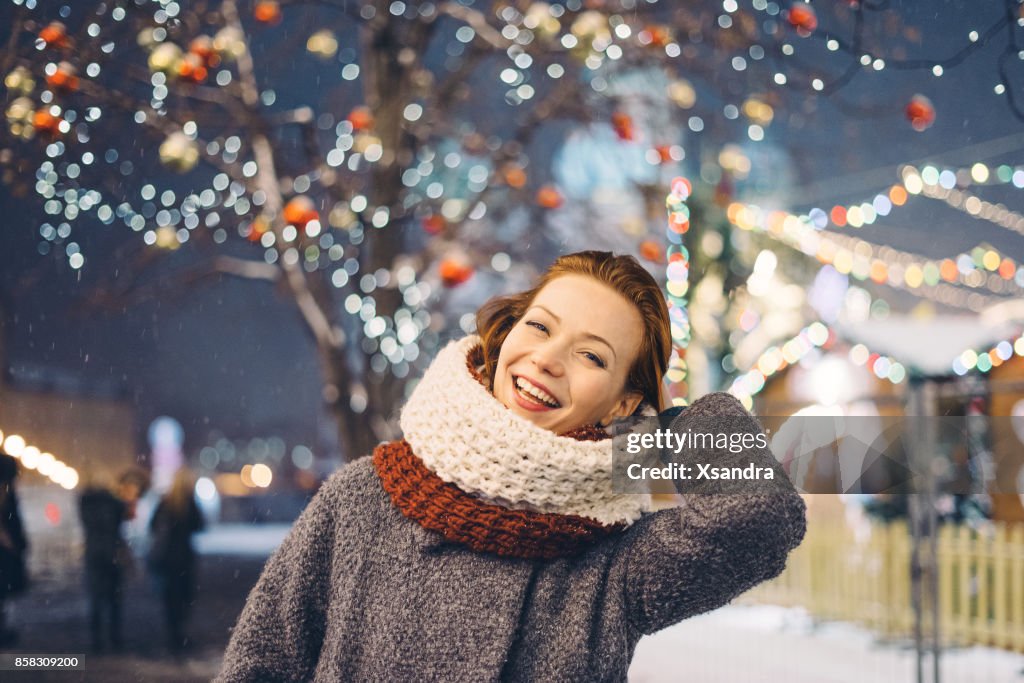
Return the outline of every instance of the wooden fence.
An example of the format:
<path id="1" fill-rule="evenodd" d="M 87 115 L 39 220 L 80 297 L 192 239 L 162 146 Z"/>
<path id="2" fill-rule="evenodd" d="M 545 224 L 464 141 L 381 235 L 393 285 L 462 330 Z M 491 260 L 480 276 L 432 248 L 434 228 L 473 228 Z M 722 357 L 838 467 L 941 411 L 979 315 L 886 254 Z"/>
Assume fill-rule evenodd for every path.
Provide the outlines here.
<path id="1" fill-rule="evenodd" d="M 914 616 L 911 598 L 911 537 L 906 523 L 871 524 L 867 533 L 857 533 L 841 520 L 810 520 L 804 542 L 790 556 L 785 572 L 745 595 L 744 601 L 805 607 L 815 617 L 856 622 L 893 639 L 913 635 Z M 994 524 L 982 534 L 963 526 L 941 525 L 937 548 L 940 636 L 944 645 L 982 644 L 1024 653 L 1024 524 L 1008 525 Z"/>

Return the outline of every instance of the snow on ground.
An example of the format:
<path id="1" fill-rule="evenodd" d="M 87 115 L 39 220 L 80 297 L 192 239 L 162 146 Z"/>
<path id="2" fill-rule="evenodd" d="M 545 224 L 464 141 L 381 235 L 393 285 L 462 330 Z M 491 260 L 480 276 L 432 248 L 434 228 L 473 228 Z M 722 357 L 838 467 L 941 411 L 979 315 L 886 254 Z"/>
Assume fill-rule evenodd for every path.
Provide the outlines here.
<path id="1" fill-rule="evenodd" d="M 267 557 L 281 544 L 291 527 L 291 524 L 217 524 L 193 537 L 197 552 L 202 555 L 221 555 L 228 556 Z"/>
<path id="2" fill-rule="evenodd" d="M 716 611 L 690 619 L 641 640 L 630 670 L 630 683 L 665 683 L 676 681 L 708 683 L 782 681 L 789 683 L 903 683 L 916 681 L 916 658 L 912 643 L 878 643 L 874 634 L 855 625 L 839 622 L 815 625 L 804 610 L 767 606 L 728 606 Z M 945 650 L 940 659 L 940 680 L 944 683 L 1024 683 L 1024 656 L 997 649 L 973 647 Z M 931 681 L 931 659 L 926 659 L 924 681 Z"/>

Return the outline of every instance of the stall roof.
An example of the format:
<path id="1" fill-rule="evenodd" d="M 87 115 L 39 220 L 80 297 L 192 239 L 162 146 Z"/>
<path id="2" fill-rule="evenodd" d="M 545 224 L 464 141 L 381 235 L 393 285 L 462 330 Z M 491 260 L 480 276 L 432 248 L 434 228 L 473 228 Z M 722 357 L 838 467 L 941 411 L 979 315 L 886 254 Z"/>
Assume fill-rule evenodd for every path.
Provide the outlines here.
<path id="1" fill-rule="evenodd" d="M 863 344 L 873 352 L 889 355 L 908 368 L 928 375 L 947 375 L 952 373 L 952 361 L 967 349 L 982 351 L 1003 340 L 1011 339 L 1021 333 L 1020 323 L 986 323 L 977 316 L 940 315 L 927 318 L 908 316 L 891 316 L 882 320 L 874 319 L 858 325 L 836 324 L 835 329 L 838 335 L 846 341 Z"/>

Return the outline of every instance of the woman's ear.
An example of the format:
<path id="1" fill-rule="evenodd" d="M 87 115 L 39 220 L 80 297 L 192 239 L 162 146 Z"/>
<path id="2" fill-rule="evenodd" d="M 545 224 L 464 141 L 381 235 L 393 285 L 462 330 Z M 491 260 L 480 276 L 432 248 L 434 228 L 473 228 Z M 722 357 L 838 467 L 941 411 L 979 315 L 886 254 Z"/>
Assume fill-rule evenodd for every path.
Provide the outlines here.
<path id="1" fill-rule="evenodd" d="M 639 392 L 627 392 L 620 398 L 609 412 L 604 417 L 601 421 L 602 426 L 610 424 L 613 419 L 629 416 L 633 414 L 643 399 L 643 394 Z"/>

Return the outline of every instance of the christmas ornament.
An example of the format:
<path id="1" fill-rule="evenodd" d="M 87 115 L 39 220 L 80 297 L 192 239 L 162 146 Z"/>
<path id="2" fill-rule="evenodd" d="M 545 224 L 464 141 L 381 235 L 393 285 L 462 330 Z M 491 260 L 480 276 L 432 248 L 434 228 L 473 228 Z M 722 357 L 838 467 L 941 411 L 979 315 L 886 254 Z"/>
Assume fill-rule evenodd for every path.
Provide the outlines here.
<path id="1" fill-rule="evenodd" d="M 559 34 L 561 27 L 559 20 L 551 14 L 551 7 L 549 3 L 545 2 L 534 2 L 528 8 L 523 21 L 523 25 L 531 30 L 543 40 L 550 40 Z"/>
<path id="2" fill-rule="evenodd" d="M 684 79 L 680 79 L 670 83 L 667 87 L 667 93 L 670 99 L 679 107 L 685 109 L 690 109 L 695 105 L 696 99 L 696 94 L 695 90 L 690 82 Z"/>
<path id="3" fill-rule="evenodd" d="M 47 85 L 55 91 L 64 94 L 68 94 L 75 91 L 79 88 L 79 80 L 77 76 L 75 67 L 70 62 L 62 61 L 57 67 L 54 72 L 46 77 Z"/>
<path id="4" fill-rule="evenodd" d="M 26 139 L 31 138 L 34 134 L 34 129 L 32 125 L 35 103 L 30 99 L 26 97 L 18 97 L 8 107 L 5 113 L 10 129 L 13 135 Z"/>
<path id="5" fill-rule="evenodd" d="M 280 6 L 278 2 L 271 0 L 262 0 L 256 3 L 254 10 L 254 17 L 258 22 L 266 24 L 276 24 L 281 21 L 282 16 Z"/>
<path id="6" fill-rule="evenodd" d="M 188 48 L 189 53 L 198 57 L 204 67 L 209 68 L 219 65 L 220 61 L 220 57 L 215 48 L 213 38 L 202 34 L 191 41 Z"/>
<path id="7" fill-rule="evenodd" d="M 370 147 L 375 145 L 379 147 L 382 143 L 380 138 L 374 135 L 366 133 L 358 133 L 353 140 L 353 151 L 360 154 L 365 154 Z"/>
<path id="8" fill-rule="evenodd" d="M 657 48 L 663 48 L 672 41 L 672 33 L 669 27 L 661 25 L 651 25 L 644 28 L 638 35 L 638 39 L 641 44 Z"/>
<path id="9" fill-rule="evenodd" d="M 332 58 L 336 55 L 338 48 L 338 42 L 334 33 L 326 28 L 313 33 L 308 39 L 306 45 L 307 51 L 323 59 L 328 59 Z"/>
<path id="10" fill-rule="evenodd" d="M 540 188 L 536 195 L 536 203 L 543 208 L 548 209 L 558 209 L 563 203 L 564 199 L 558 189 L 551 185 L 547 185 Z"/>
<path id="11" fill-rule="evenodd" d="M 347 119 L 352 126 L 353 130 L 357 132 L 368 131 L 372 129 L 375 123 L 374 117 L 370 109 L 365 106 L 358 106 L 353 109 L 348 116 Z"/>
<path id="12" fill-rule="evenodd" d="M 661 263 L 662 261 L 663 248 L 656 241 L 650 240 L 643 240 L 639 246 L 639 253 L 642 258 L 653 263 Z"/>
<path id="13" fill-rule="evenodd" d="M 315 220 L 319 220 L 319 215 L 315 208 L 312 200 L 308 196 L 300 195 L 291 199 L 285 206 L 283 212 L 283 217 L 285 222 L 301 229 L 309 222 Z"/>
<path id="14" fill-rule="evenodd" d="M 442 232 L 446 226 L 446 222 L 443 216 L 437 214 L 433 214 L 423 218 L 421 222 L 423 230 L 429 234 L 436 235 Z"/>
<path id="15" fill-rule="evenodd" d="M 594 10 L 588 10 L 581 13 L 572 24 L 570 30 L 575 37 L 588 48 L 594 42 L 598 40 L 610 40 L 611 35 L 608 24 L 608 18 L 604 13 Z"/>
<path id="16" fill-rule="evenodd" d="M 505 181 L 510 187 L 517 189 L 524 187 L 527 181 L 527 175 L 524 169 L 520 166 L 516 164 L 509 164 L 505 166 L 502 174 Z"/>
<path id="17" fill-rule="evenodd" d="M 920 94 L 915 94 L 905 108 L 905 115 L 916 131 L 920 132 L 925 130 L 933 124 L 936 116 L 934 107 L 928 98 Z"/>
<path id="18" fill-rule="evenodd" d="M 30 71 L 26 68 L 22 66 L 18 66 L 6 75 L 4 82 L 6 88 L 11 92 L 22 95 L 28 95 L 34 90 L 35 84 Z"/>
<path id="19" fill-rule="evenodd" d="M 817 27 L 818 23 L 816 13 L 811 5 L 804 3 L 794 3 L 787 12 L 786 19 L 796 30 L 798 34 L 804 37 L 809 37 Z"/>
<path id="20" fill-rule="evenodd" d="M 54 21 L 39 32 L 39 39 L 49 48 L 66 48 L 70 46 L 70 40 L 67 34 L 66 27 L 63 23 Z"/>
<path id="21" fill-rule="evenodd" d="M 59 117 L 54 115 L 47 109 L 40 109 L 35 112 L 32 119 L 32 127 L 39 133 L 47 135 L 52 138 L 59 136 L 62 121 Z"/>
<path id="22" fill-rule="evenodd" d="M 178 131 L 169 135 L 159 147 L 159 157 L 162 164 L 175 172 L 182 173 L 188 172 L 197 165 L 199 158 L 199 150 L 195 141 L 188 137 L 185 133 Z"/>
<path id="23" fill-rule="evenodd" d="M 161 72 L 171 76 L 177 75 L 177 68 L 182 56 L 182 51 L 176 44 L 167 42 L 159 45 L 151 52 L 148 61 L 149 69 L 153 72 Z"/>
<path id="24" fill-rule="evenodd" d="M 226 26 L 218 31 L 213 38 L 213 42 L 214 48 L 222 59 L 229 61 L 235 60 L 244 54 L 247 50 L 246 46 L 245 37 L 241 30 L 233 26 Z"/>
<path id="25" fill-rule="evenodd" d="M 177 250 L 181 245 L 177 237 L 175 229 L 171 226 L 160 226 L 155 232 L 156 236 L 155 245 L 159 248 L 169 250 Z"/>
<path id="26" fill-rule="evenodd" d="M 206 79 L 208 75 L 208 71 L 199 55 L 189 52 L 178 62 L 177 69 L 177 73 L 182 79 L 196 83 L 200 83 Z"/>
<path id="27" fill-rule="evenodd" d="M 270 223 L 265 216 L 261 215 L 252 221 L 249 227 L 249 231 L 246 237 L 250 242 L 257 243 L 261 241 L 263 235 L 270 230 Z"/>
<path id="28" fill-rule="evenodd" d="M 635 134 L 633 120 L 629 115 L 622 112 L 616 112 L 612 114 L 612 125 L 619 139 L 629 141 L 634 140 Z"/>
<path id="29" fill-rule="evenodd" d="M 463 259 L 458 257 L 449 257 L 442 260 L 439 265 L 439 273 L 443 284 L 447 287 L 455 287 L 467 281 L 474 273 L 474 268 Z"/>

